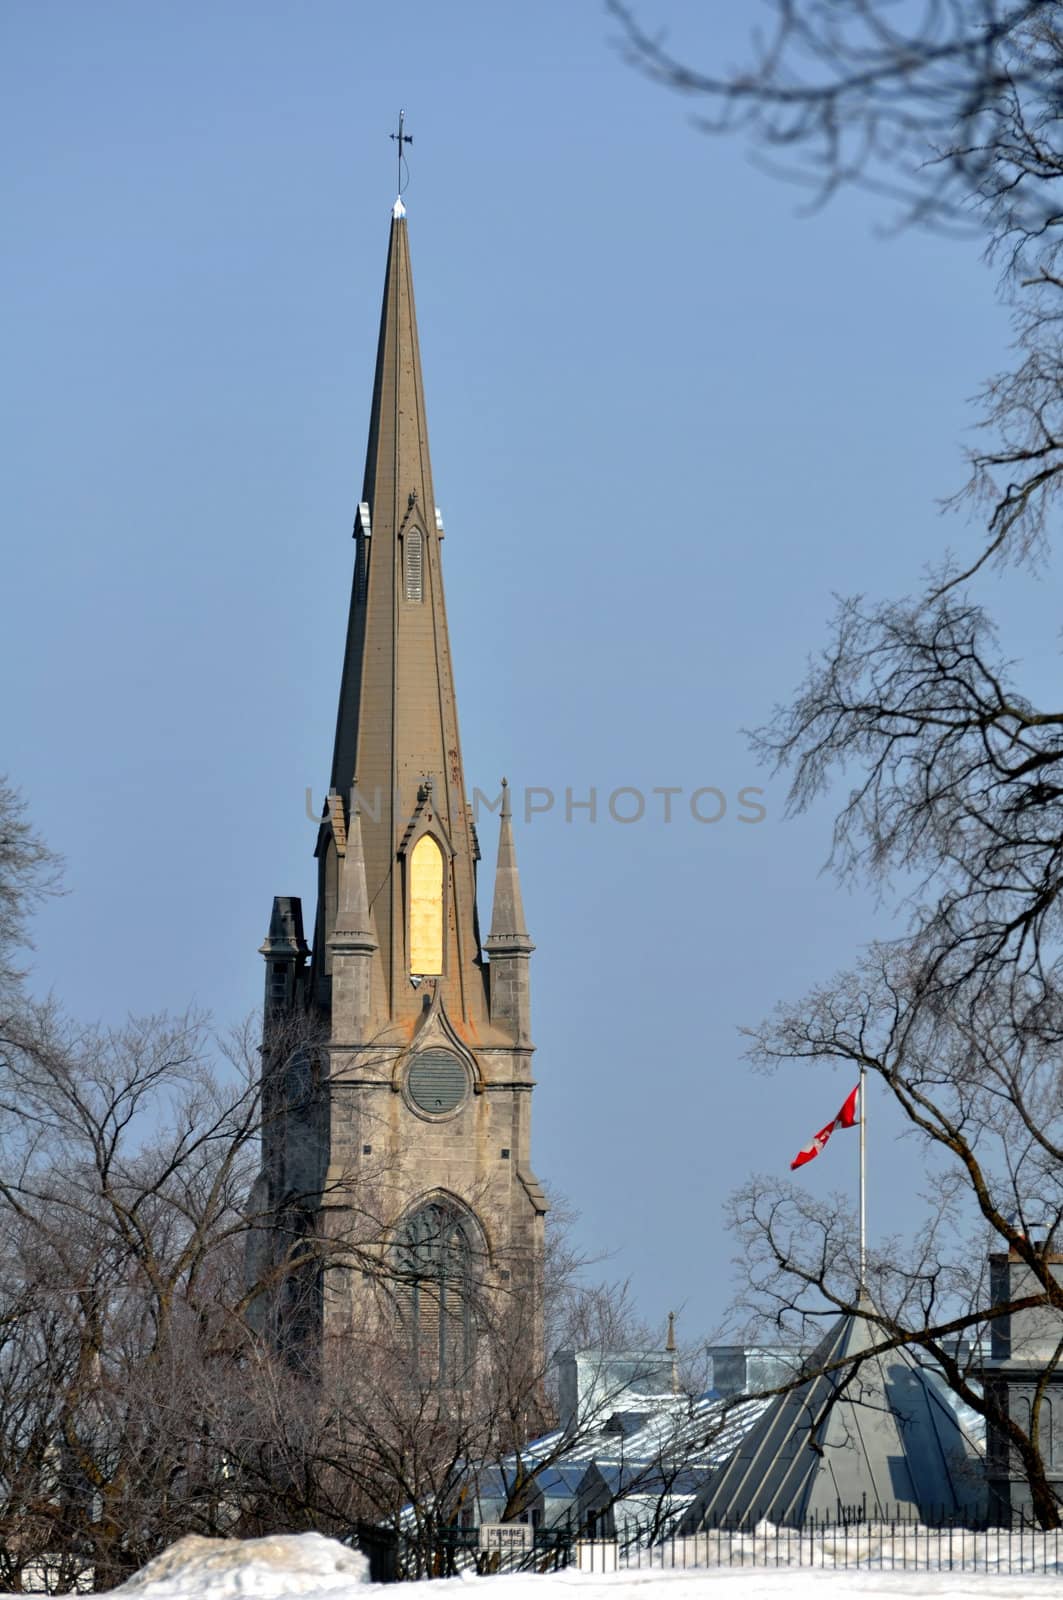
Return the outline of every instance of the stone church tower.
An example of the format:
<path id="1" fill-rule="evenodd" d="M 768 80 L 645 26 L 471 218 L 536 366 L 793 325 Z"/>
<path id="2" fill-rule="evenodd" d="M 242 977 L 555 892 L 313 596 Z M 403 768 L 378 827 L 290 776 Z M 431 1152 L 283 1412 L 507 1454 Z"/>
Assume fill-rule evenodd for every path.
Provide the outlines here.
<path id="1" fill-rule="evenodd" d="M 249 1263 L 255 1277 L 272 1270 L 277 1287 L 268 1301 L 277 1337 L 323 1348 L 390 1315 L 419 1371 L 435 1382 L 457 1384 L 474 1355 L 484 1320 L 517 1309 L 528 1358 L 540 1364 L 544 1196 L 530 1165 L 532 1058 L 529 1016 L 530 939 L 525 925 L 507 792 L 503 787 L 490 935 L 481 943 L 477 909 L 478 841 L 465 787 L 442 579 L 443 528 L 432 480 L 405 208 L 399 200 L 391 224 L 363 490 L 354 523 L 354 571 L 329 792 L 317 838 L 318 889 L 312 954 L 305 943 L 300 901 L 275 898 L 266 943 L 265 1129 L 262 1168 L 251 1204 L 258 1221 Z M 318 1251 L 325 1268 L 285 1273 L 285 1261 L 313 1260 Z"/>

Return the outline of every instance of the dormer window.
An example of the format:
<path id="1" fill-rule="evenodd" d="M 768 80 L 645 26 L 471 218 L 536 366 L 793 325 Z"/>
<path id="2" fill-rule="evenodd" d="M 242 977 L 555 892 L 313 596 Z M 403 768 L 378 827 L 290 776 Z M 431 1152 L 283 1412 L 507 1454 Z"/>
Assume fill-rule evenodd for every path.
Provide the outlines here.
<path id="1" fill-rule="evenodd" d="M 420 529 L 414 527 L 405 535 L 404 546 L 404 594 L 406 602 L 421 602 L 423 598 L 424 539 Z"/>

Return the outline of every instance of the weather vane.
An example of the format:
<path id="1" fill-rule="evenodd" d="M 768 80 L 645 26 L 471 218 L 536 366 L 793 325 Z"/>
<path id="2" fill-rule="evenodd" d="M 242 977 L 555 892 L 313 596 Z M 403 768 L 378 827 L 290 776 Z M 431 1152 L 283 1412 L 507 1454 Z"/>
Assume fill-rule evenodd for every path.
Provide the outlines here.
<path id="1" fill-rule="evenodd" d="M 398 132 L 388 136 L 397 143 L 398 171 L 398 194 L 401 199 L 403 188 L 402 173 L 405 157 L 403 148 L 405 144 L 412 144 L 412 136 L 406 135 L 404 131 L 405 109 L 400 107 L 399 117 Z"/>

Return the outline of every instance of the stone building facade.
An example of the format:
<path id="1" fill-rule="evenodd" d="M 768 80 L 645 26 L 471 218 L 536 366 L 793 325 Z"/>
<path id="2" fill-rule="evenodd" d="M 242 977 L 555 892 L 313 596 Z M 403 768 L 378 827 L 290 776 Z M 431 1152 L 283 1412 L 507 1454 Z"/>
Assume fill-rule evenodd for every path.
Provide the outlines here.
<path id="1" fill-rule="evenodd" d="M 276 897 L 266 940 L 266 1122 L 262 1167 L 252 1202 L 257 1224 L 249 1269 L 275 1286 L 262 1300 L 281 1337 L 328 1351 L 331 1342 L 391 1318 L 422 1374 L 456 1384 L 472 1358 L 484 1317 L 517 1319 L 528 1361 L 541 1365 L 544 1196 L 531 1167 L 532 1054 L 529 967 L 532 944 L 525 924 L 508 796 L 503 784 L 490 934 L 481 942 L 477 910 L 478 840 L 465 786 L 442 578 L 443 528 L 432 477 L 405 208 L 399 201 L 391 225 L 363 487 L 354 522 L 354 569 L 330 785 L 317 836 L 318 899 L 309 950 L 298 899 Z"/>
<path id="2" fill-rule="evenodd" d="M 1039 1451 L 1053 1492 L 1063 1502 L 1063 1313 L 1041 1302 L 993 1319 L 990 1325 L 990 1353 L 982 1371 L 983 1382 L 1029 1439 L 1036 1413 Z M 986 1467 L 992 1519 L 1006 1522 L 1035 1520 L 1029 1483 L 1015 1448 L 999 1427 L 987 1424 Z M 1044 1300 L 1044 1291 L 1035 1271 L 1015 1253 L 990 1255 L 990 1301 L 995 1305 L 1013 1305 L 1025 1299 Z M 1063 1255 L 1045 1255 L 1055 1280 L 1063 1282 Z"/>

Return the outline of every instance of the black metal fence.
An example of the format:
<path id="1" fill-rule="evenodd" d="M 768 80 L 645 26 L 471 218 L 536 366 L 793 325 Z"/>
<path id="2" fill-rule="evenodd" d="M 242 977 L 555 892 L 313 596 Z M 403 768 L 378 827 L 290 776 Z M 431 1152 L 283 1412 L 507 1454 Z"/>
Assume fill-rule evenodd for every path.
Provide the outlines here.
<path id="1" fill-rule="evenodd" d="M 618 1521 L 615 1537 L 585 1537 L 567 1527 L 527 1529 L 528 1548 L 482 1549 L 479 1528 L 450 1528 L 428 1541 L 400 1534 L 391 1552 L 390 1572 L 378 1564 L 375 1576 L 404 1579 L 521 1572 L 546 1573 L 570 1569 L 594 1573 L 639 1569 L 748 1568 L 811 1568 L 843 1570 L 1060 1574 L 1063 1570 L 1062 1530 L 1043 1530 L 1018 1521 L 1008 1527 L 975 1525 L 953 1518 L 920 1523 L 903 1518 L 874 1521 L 848 1517 L 831 1523 L 814 1519 L 794 1527 L 764 1523 L 751 1527 L 715 1527 L 684 1535 L 650 1524 Z"/>
<path id="2" fill-rule="evenodd" d="M 480 1528 L 474 1527 L 454 1527 L 442 1530 L 433 1538 L 427 1539 L 405 1534 L 399 1536 L 393 1548 L 391 1578 L 398 1580 L 455 1576 L 474 1573 L 484 1575 L 522 1571 L 535 1572 L 560 1571 L 577 1565 L 576 1536 L 567 1528 L 527 1530 L 531 1541 L 530 1548 L 482 1549 Z M 370 1578 L 384 1577 L 379 1557 L 375 1569 Z"/>

